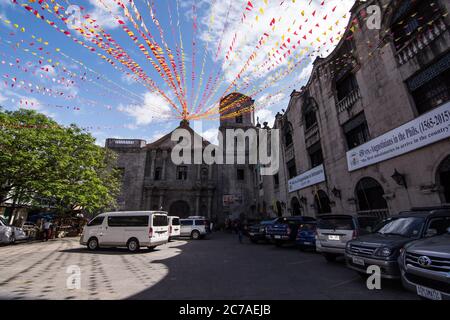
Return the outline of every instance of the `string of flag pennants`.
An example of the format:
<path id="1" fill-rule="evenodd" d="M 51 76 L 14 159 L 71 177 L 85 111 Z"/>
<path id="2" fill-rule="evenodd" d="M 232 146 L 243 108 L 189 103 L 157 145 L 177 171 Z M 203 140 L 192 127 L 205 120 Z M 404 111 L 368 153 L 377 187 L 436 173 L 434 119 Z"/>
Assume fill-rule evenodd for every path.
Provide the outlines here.
<path id="1" fill-rule="evenodd" d="M 0 17 L 1 25 L 12 28 L 14 32 L 8 32 L 9 39 L 0 39 L 1 46 L 30 55 L 31 61 L 24 61 L 13 54 L 1 53 L 1 64 L 11 69 L 0 75 L 4 88 L 75 102 L 72 108 L 58 103 L 48 105 L 64 109 L 80 111 L 80 102 L 90 106 L 102 106 L 110 110 L 119 109 L 108 104 L 83 97 L 84 92 L 99 99 L 114 96 L 128 101 L 129 105 L 145 105 L 144 98 L 129 86 L 125 86 L 113 80 L 104 73 L 96 71 L 95 65 L 99 62 L 105 63 L 121 76 L 128 78 L 137 86 L 143 86 L 148 92 L 158 95 L 169 107 L 170 117 L 162 106 L 150 105 L 150 110 L 162 119 L 213 120 L 226 111 L 225 118 L 252 111 L 238 107 L 249 97 L 259 102 L 252 110 L 269 107 L 273 102 L 264 103 L 296 83 L 273 92 L 273 86 L 305 67 L 315 59 L 329 54 L 340 41 L 352 41 L 361 29 L 360 24 L 369 17 L 364 9 L 357 17 L 348 22 L 349 14 L 341 14 L 339 1 L 328 0 L 306 1 L 289 0 L 281 1 L 255 0 L 243 1 L 238 5 L 232 0 L 223 5 L 225 12 L 218 12 L 214 9 L 219 1 L 213 0 L 209 3 L 209 15 L 202 20 L 199 14 L 205 7 L 195 0 L 188 6 L 178 0 L 170 0 L 158 3 L 153 0 L 136 1 L 132 0 L 98 0 L 99 6 L 112 17 L 117 31 L 110 32 L 91 16 L 85 7 L 80 6 L 82 18 L 78 26 L 70 26 L 69 2 L 61 0 L 10 0 L 16 5 L 90 54 L 92 59 L 80 59 L 75 52 L 67 53 L 62 42 L 56 46 L 43 37 L 37 35 L 38 31 L 28 32 L 23 24 Z M 351 67 L 354 59 L 371 59 L 376 51 L 385 47 L 368 41 L 364 57 L 354 49 L 343 55 L 333 59 L 330 64 L 342 68 Z M 220 100 L 234 90 L 241 92 L 247 97 L 235 100 L 224 108 L 219 107 Z M 34 99 L 14 99 L 21 106 L 37 107 Z M 258 33 L 256 41 L 240 30 L 244 27 Z M 211 42 L 210 35 L 213 28 L 219 37 L 217 43 Z M 440 10 L 434 1 L 429 3 L 434 13 Z M 396 26 L 408 28 L 402 19 Z M 295 15 L 286 15 L 287 10 L 299 13 Z M 395 43 L 401 43 L 402 37 L 394 39 Z M 184 8 L 188 11 L 186 16 L 181 15 Z M 331 76 L 335 71 L 329 70 L 326 76 Z M 264 99 L 259 99 L 265 92 L 269 92 Z M 75 70 L 71 64 L 78 66 L 82 70 Z M 217 28 L 217 20 L 224 24 Z M 206 38 L 200 38 L 200 34 L 207 34 Z M 166 17 L 161 20 L 164 8 Z M 384 35 L 388 35 L 391 31 L 387 29 Z M 49 86 L 55 83 L 61 87 Z"/>

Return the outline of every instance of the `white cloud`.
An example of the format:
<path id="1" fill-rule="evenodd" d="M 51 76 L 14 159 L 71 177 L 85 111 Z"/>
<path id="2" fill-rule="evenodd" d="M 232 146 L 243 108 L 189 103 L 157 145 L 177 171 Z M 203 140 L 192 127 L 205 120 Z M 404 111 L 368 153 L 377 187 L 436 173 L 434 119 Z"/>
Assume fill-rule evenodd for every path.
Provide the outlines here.
<path id="1" fill-rule="evenodd" d="M 150 143 L 154 142 L 161 138 L 162 137 L 166 134 L 168 133 L 166 132 L 158 131 L 156 132 L 151 136 L 147 142 Z"/>
<path id="2" fill-rule="evenodd" d="M 202 137 L 211 143 L 217 145 L 218 145 L 218 128 L 214 127 L 216 128 L 211 128 L 201 133 Z"/>
<path id="3" fill-rule="evenodd" d="M 131 74 L 127 74 L 123 73 L 121 76 L 121 81 L 129 85 L 136 84 L 137 82 L 133 77 Z"/>
<path id="4" fill-rule="evenodd" d="M 311 73 L 313 69 L 313 63 L 311 62 L 304 68 L 303 69 L 299 75 L 297 80 L 302 84 L 302 85 L 308 81 L 311 75 Z"/>
<path id="5" fill-rule="evenodd" d="M 101 1 L 95 0 L 89 0 L 89 2 L 94 8 L 89 12 L 90 17 L 95 20 L 98 24 L 104 28 L 109 29 L 113 29 L 119 26 L 116 20 L 115 16 L 121 17 L 121 11 L 115 0 L 105 0 Z M 110 10 L 112 13 L 111 15 Z"/>
<path id="6" fill-rule="evenodd" d="M 8 98 L 0 92 L 0 104 L 3 103 L 9 99 L 10 98 Z"/>
<path id="7" fill-rule="evenodd" d="M 36 72 L 37 75 L 42 74 L 43 76 L 47 75 L 48 76 L 55 76 L 56 74 L 56 72 L 53 66 L 47 64 L 40 67 Z"/>
<path id="8" fill-rule="evenodd" d="M 268 123 L 270 126 L 274 121 L 275 116 L 271 109 L 261 109 L 256 111 L 256 116 L 257 120 L 259 117 L 259 122 L 261 125 L 265 122 L 269 122 Z"/>
<path id="9" fill-rule="evenodd" d="M 274 71 L 287 66 L 286 58 L 273 70 L 268 72 L 266 68 L 257 68 L 263 64 L 272 48 L 279 48 L 287 39 L 291 38 L 290 46 L 293 53 L 289 56 L 294 57 L 303 47 L 310 47 L 311 40 L 315 49 L 324 42 L 328 40 L 328 45 L 321 48 L 325 50 L 335 46 L 336 41 L 332 45 L 329 40 L 331 36 L 336 37 L 337 32 L 345 28 L 347 21 L 342 18 L 350 9 L 355 1 L 328 0 L 325 5 L 321 6 L 322 0 L 312 0 L 311 4 L 307 1 L 285 1 L 280 7 L 280 1 L 270 2 L 266 7 L 262 1 L 253 1 L 254 9 L 250 12 L 244 10 L 248 1 L 232 1 L 230 14 L 228 18 L 229 25 L 223 36 L 222 51 L 218 58 L 222 65 L 226 80 L 232 82 L 252 53 L 264 33 L 268 33 L 269 37 L 261 49 L 257 50 L 258 55 L 252 62 L 245 75 L 249 77 L 251 81 L 262 79 L 267 83 L 267 76 L 273 75 Z M 217 49 L 217 45 L 221 39 L 230 1 L 217 1 L 212 5 L 210 5 L 200 20 L 203 26 L 200 30 L 200 36 L 203 41 L 210 41 L 210 48 L 213 58 Z M 237 35 L 232 55 L 233 62 L 229 64 L 226 60 L 225 55 L 232 42 L 235 35 Z M 244 11 L 248 14 L 244 23 L 240 22 Z M 275 18 L 275 30 L 271 30 L 270 23 Z M 334 25 L 337 19 L 341 21 L 338 28 Z M 210 23 L 211 12 L 213 12 L 214 22 Z M 333 26 L 333 31 L 328 30 L 329 26 Z M 307 35 L 307 40 L 302 39 L 303 35 Z M 322 42 L 315 41 L 318 36 Z M 264 14 L 259 13 L 262 7 Z M 212 27 L 208 34 L 208 26 Z M 291 48 L 295 43 L 296 49 Z M 326 37 L 322 34 L 327 31 Z M 335 12 L 331 10 L 336 6 Z M 202 3 L 210 1 L 202 0 Z M 304 16 L 300 15 L 304 10 Z M 312 35 L 308 31 L 312 29 Z M 296 43 L 300 40 L 300 46 Z M 311 14 L 316 11 L 315 16 Z M 255 20 L 258 14 L 258 21 Z M 302 29 L 298 30 L 301 24 Z M 297 35 L 292 34 L 296 31 Z M 327 15 L 327 19 L 323 18 Z"/>
<path id="10" fill-rule="evenodd" d="M 282 92 L 280 92 L 273 94 L 265 94 L 262 96 L 256 101 L 258 105 L 263 105 L 267 106 L 277 104 L 281 102 L 286 98 L 286 94 Z"/>
<path id="11" fill-rule="evenodd" d="M 153 122 L 160 120 L 167 120 L 171 118 L 171 108 L 168 104 L 166 100 L 160 95 L 152 92 L 148 92 L 143 96 L 144 104 L 132 104 L 125 106 L 119 106 L 117 110 L 126 114 L 134 119 L 137 126 L 147 125 Z"/>

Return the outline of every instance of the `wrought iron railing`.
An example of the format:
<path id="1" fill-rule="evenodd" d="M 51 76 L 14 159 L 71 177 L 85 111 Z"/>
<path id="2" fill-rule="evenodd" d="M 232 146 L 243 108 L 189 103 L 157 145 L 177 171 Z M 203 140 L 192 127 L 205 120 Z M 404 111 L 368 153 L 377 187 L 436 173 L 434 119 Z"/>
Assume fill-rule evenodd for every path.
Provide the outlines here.
<path id="1" fill-rule="evenodd" d="M 359 88 L 356 88 L 352 91 L 344 98 L 337 103 L 337 108 L 339 113 L 340 113 L 351 108 L 356 102 L 356 101 L 360 99 L 360 92 Z"/>
<path id="2" fill-rule="evenodd" d="M 381 219 L 385 219 L 389 217 L 390 215 L 389 210 L 387 209 L 375 209 L 373 210 L 368 210 L 358 211 L 357 214 L 361 216 L 373 216 L 377 217 Z"/>

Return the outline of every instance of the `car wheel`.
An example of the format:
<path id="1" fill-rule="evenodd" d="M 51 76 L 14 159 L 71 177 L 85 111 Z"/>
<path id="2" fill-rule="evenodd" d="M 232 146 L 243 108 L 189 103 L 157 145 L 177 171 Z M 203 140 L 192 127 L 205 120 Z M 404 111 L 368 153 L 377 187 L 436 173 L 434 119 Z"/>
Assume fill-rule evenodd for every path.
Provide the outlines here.
<path id="1" fill-rule="evenodd" d="M 139 250 L 139 243 L 137 239 L 135 238 L 130 238 L 127 243 L 127 247 L 130 252 L 135 252 Z"/>
<path id="2" fill-rule="evenodd" d="M 92 238 L 88 240 L 87 246 L 89 250 L 93 251 L 98 249 L 99 248 L 98 239 L 96 238 Z"/>
<path id="3" fill-rule="evenodd" d="M 336 261 L 337 256 L 333 254 L 324 253 L 324 256 L 327 262 L 332 262 Z"/>
<path id="4" fill-rule="evenodd" d="M 199 231 L 195 230 L 193 232 L 192 230 L 191 237 L 192 239 L 197 240 L 200 238 L 200 234 Z"/>

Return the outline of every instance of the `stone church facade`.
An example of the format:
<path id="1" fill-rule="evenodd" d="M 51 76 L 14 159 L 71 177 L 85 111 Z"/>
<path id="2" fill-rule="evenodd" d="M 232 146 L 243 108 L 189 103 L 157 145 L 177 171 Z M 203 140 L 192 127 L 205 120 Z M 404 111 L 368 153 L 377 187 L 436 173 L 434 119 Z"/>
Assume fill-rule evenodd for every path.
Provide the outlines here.
<path id="1" fill-rule="evenodd" d="M 174 147 L 180 141 L 171 141 L 173 131 L 155 141 L 148 144 L 145 140 L 133 139 L 106 139 L 106 147 L 116 152 L 118 156 L 117 166 L 122 172 L 122 189 L 118 201 L 119 210 L 163 210 L 168 211 L 170 215 L 185 217 L 196 215 L 205 216 L 216 222 L 223 222 L 228 218 L 250 218 L 257 215 L 257 196 L 256 172 L 254 166 L 248 165 L 218 164 L 208 165 L 203 162 L 199 164 L 184 163 L 177 165 L 172 161 L 171 154 Z M 253 100 L 239 93 L 233 93 L 221 100 L 221 117 L 219 130 L 223 132 L 227 129 L 239 128 L 243 129 L 254 128 Z M 197 148 L 201 148 L 202 153 L 210 144 L 190 127 L 189 122 L 182 120 L 178 129 L 184 129 L 188 131 L 191 138 L 192 150 L 192 157 Z M 241 107 L 251 110 L 239 116 L 233 116 Z M 221 150 L 219 146 L 215 146 L 216 150 Z"/>

